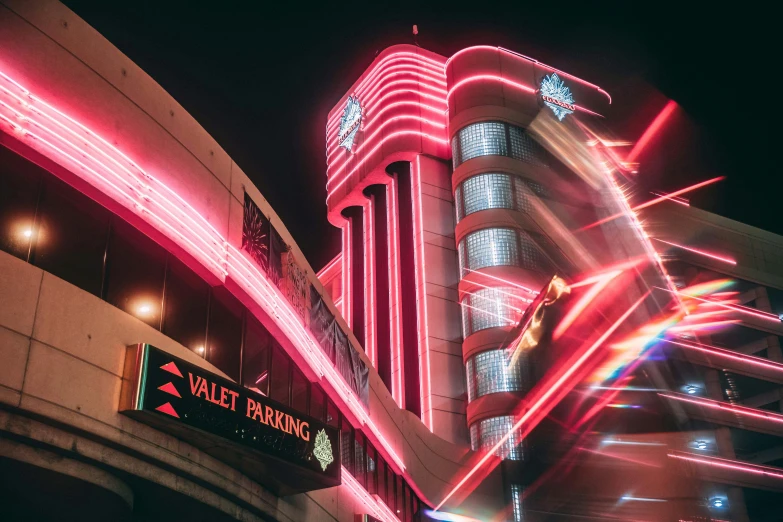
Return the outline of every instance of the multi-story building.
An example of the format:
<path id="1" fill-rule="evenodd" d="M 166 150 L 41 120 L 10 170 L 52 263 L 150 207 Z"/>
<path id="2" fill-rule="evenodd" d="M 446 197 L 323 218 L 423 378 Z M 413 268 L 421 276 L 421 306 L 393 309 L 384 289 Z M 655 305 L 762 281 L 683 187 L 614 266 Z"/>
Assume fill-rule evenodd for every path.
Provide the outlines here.
<path id="1" fill-rule="evenodd" d="M 742 326 L 711 334 L 721 348 L 709 347 L 709 334 L 699 335 L 700 347 L 672 344 L 645 363 L 662 367 L 638 370 L 636 378 L 656 381 L 645 389 L 653 395 L 639 400 L 632 390 L 613 394 L 622 409 L 603 415 L 604 432 L 626 437 L 629 447 L 655 447 L 665 462 L 668 450 L 713 454 L 729 461 L 683 460 L 702 481 L 682 481 L 683 469 L 669 465 L 662 475 L 648 472 L 646 482 L 634 479 L 640 470 L 611 468 L 614 480 L 604 480 L 606 462 L 571 474 L 582 477 L 554 491 L 529 499 L 531 519 L 556 504 L 566 518 L 589 510 L 663 519 L 707 515 L 743 520 L 768 508 L 773 497 L 761 490 L 780 490 L 780 472 L 752 466 L 776 459 L 779 442 L 767 428 L 750 427 L 756 418 L 774 424 L 773 416 L 757 409 L 764 404 L 779 409 L 779 322 L 768 297 L 780 289 L 780 267 L 773 264 L 781 241 L 777 236 L 689 207 L 685 200 L 663 196 L 662 203 L 638 214 L 631 211 L 623 221 L 599 220 L 627 204 L 623 189 L 591 186 L 589 154 L 608 142 L 591 133 L 591 122 L 612 102 L 609 94 L 595 85 L 515 52 L 495 47 L 471 47 L 446 58 L 412 45 L 399 45 L 383 50 L 328 115 L 327 127 L 327 201 L 329 222 L 342 229 L 343 251 L 318 274 L 374 365 L 396 404 L 414 413 L 436 435 L 479 452 L 493 449 L 518 421 L 514 413 L 544 368 L 532 369 L 533 361 L 508 367 L 505 353 L 511 333 L 538 292 L 555 274 L 570 281 L 603 267 L 644 255 L 658 267 L 612 303 L 636 300 L 643 288 L 664 288 L 670 295 L 658 295 L 638 323 L 663 310 L 677 288 L 724 277 L 735 279 L 740 302 L 754 307 L 722 322 L 742 321 Z M 523 489 L 567 454 L 566 448 L 533 447 L 514 434 L 496 452 L 504 458 L 505 499 L 513 509 L 506 514 L 521 519 Z M 747 404 L 740 418 L 730 405 Z M 560 437 L 550 430 L 538 439 Z M 685 395 L 651 393 L 686 390 Z M 592 437 L 591 443 L 601 446 L 603 437 Z"/>
<path id="2" fill-rule="evenodd" d="M 145 73 L 61 3 L 2 0 L 0 6 L 0 386 L 0 471 L 3 518 L 55 520 L 352 520 L 359 515 L 389 522 L 422 520 L 427 508 L 442 508 L 480 519 L 600 518 L 772 520 L 780 489 L 781 359 L 778 309 L 783 238 L 669 200 L 643 211 L 644 232 L 632 213 L 576 236 L 572 234 L 628 206 L 617 192 L 603 190 L 579 133 L 612 102 L 607 93 L 590 83 L 506 49 L 473 46 L 446 58 L 408 44 L 382 51 L 330 114 L 327 124 L 327 218 L 343 232 L 343 252 L 316 275 L 270 205 L 239 167 L 191 116 Z M 512 432 L 520 407 L 560 354 L 551 333 L 543 333 L 538 347 L 508 366 L 503 351 L 557 279 L 571 285 L 584 275 L 642 256 L 655 261 L 600 312 L 608 317 L 644 296 L 648 286 L 679 288 L 725 276 L 737 279 L 732 328 L 673 344 L 638 368 L 634 385 L 617 390 L 612 408 L 577 443 L 594 458 L 570 458 L 575 438 L 548 420 L 524 438 Z M 572 405 L 578 391 L 547 402 L 553 419 Z M 660 303 L 639 311 L 639 323 L 666 306 Z"/>

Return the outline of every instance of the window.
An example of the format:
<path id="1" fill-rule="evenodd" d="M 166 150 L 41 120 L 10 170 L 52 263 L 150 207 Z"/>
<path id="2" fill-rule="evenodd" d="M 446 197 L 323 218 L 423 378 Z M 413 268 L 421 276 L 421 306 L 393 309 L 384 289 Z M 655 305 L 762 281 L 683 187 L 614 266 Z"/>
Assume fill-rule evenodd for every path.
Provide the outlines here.
<path id="1" fill-rule="evenodd" d="M 515 325 L 519 320 L 529 304 L 527 300 L 519 296 L 520 289 L 511 287 L 498 287 L 494 288 L 482 288 L 471 293 L 467 293 L 462 300 L 463 336 L 466 337 L 478 331 L 489 328 Z"/>
<path id="2" fill-rule="evenodd" d="M 243 367 L 243 385 L 252 390 L 267 396 L 269 392 L 270 374 L 270 360 L 272 349 L 272 337 L 263 325 L 252 315 L 248 314 L 245 337 Z"/>
<path id="3" fill-rule="evenodd" d="M 522 507 L 523 501 L 522 497 L 523 495 L 523 486 L 518 484 L 511 484 L 511 491 L 513 511 L 514 522 L 524 522 L 524 516 Z"/>
<path id="4" fill-rule="evenodd" d="M 238 300 L 223 287 L 214 287 L 210 301 L 207 356 L 207 360 L 234 380 L 239 380 L 239 366 L 243 327 L 243 308 Z"/>
<path id="5" fill-rule="evenodd" d="M 305 413 L 308 411 L 308 400 L 309 382 L 301 371 L 294 365 L 292 365 L 292 382 L 291 393 L 292 397 L 291 406 L 298 411 Z"/>
<path id="6" fill-rule="evenodd" d="M 384 460 L 379 455 L 377 458 L 377 492 L 382 501 L 388 505 L 387 486 L 386 487 L 387 477 L 386 464 Z"/>
<path id="7" fill-rule="evenodd" d="M 331 426 L 338 427 L 339 425 L 340 414 L 339 411 L 331 399 L 327 398 L 326 401 L 326 423 Z"/>
<path id="8" fill-rule="evenodd" d="M 206 327 L 209 298 L 209 285 L 195 273 L 173 256 L 170 256 L 165 281 L 164 312 L 162 332 L 196 353 L 203 357 L 205 353 L 207 328 Z"/>
<path id="9" fill-rule="evenodd" d="M 343 419 L 341 427 L 341 446 L 342 464 L 352 475 L 354 472 L 353 461 L 354 431 L 350 424 L 347 420 Z"/>
<path id="10" fill-rule="evenodd" d="M 102 288 L 104 260 L 106 253 L 106 243 L 109 231 L 109 212 L 64 183 L 51 177 L 44 185 L 39 205 L 37 230 L 34 231 L 36 241 L 31 256 L 31 262 L 38 267 L 59 277 L 92 294 L 100 297 Z M 150 268 L 160 280 L 160 288 L 156 293 L 155 314 L 159 314 L 162 285 L 162 278 L 157 265 Z"/>
<path id="11" fill-rule="evenodd" d="M 369 442 L 367 442 L 366 458 L 367 464 L 367 491 L 372 495 L 377 493 L 377 459 L 375 450 Z"/>
<path id="12" fill-rule="evenodd" d="M 455 168 L 464 162 L 476 157 L 491 155 L 504 156 L 540 166 L 549 166 L 547 152 L 527 133 L 522 128 L 502 122 L 495 122 L 489 121 L 471 124 L 459 130 L 452 140 L 452 155 Z"/>
<path id="13" fill-rule="evenodd" d="M 41 177 L 39 169 L 33 164 L 4 147 L 0 145 L 0 249 L 23 260 L 27 260 L 31 244 L 35 236 L 35 217 L 37 204 L 41 186 Z"/>
<path id="14" fill-rule="evenodd" d="M 317 384 L 313 383 L 311 386 L 310 407 L 309 414 L 320 421 L 324 421 L 324 411 L 326 399 L 323 389 Z"/>
<path id="15" fill-rule="evenodd" d="M 514 424 L 514 416 L 501 416 L 484 419 L 470 426 L 471 447 L 475 451 L 482 449 L 491 449 L 510 431 Z M 496 456 L 510 460 L 521 460 L 523 457 L 523 451 L 521 442 L 514 433 L 506 441 L 495 453 Z"/>
<path id="16" fill-rule="evenodd" d="M 354 476 L 361 485 L 366 488 L 367 487 L 366 478 L 366 469 L 367 465 L 365 461 L 365 437 L 361 431 L 357 430 L 355 433 L 354 454 Z"/>
<path id="17" fill-rule="evenodd" d="M 286 405 L 290 405 L 290 362 L 287 356 L 279 345 L 275 341 L 272 356 L 272 365 L 270 377 L 270 398 Z"/>
<path id="18" fill-rule="evenodd" d="M 512 190 L 511 176 L 504 174 L 481 174 L 467 179 L 461 185 L 464 191 L 464 215 L 468 215 L 481 210 L 496 208 L 503 208 L 512 209 L 514 194 Z"/>
<path id="19" fill-rule="evenodd" d="M 505 124 L 501 122 L 482 122 L 466 126 L 458 132 L 458 140 L 460 151 L 460 163 L 476 157 L 490 155 L 498 155 L 507 156 L 508 154 Z"/>
<path id="20" fill-rule="evenodd" d="M 460 242 L 458 252 L 460 268 L 464 277 L 468 271 L 494 266 L 518 266 L 529 270 L 543 272 L 552 272 L 552 267 L 550 262 L 527 233 L 509 228 L 487 228 L 467 234 Z"/>
<path id="21" fill-rule="evenodd" d="M 168 253 L 152 240 L 129 224 L 119 219 L 113 219 L 108 249 L 106 268 L 105 296 L 108 302 L 154 327 L 160 329 L 161 324 L 164 283 Z"/>
<path id="22" fill-rule="evenodd" d="M 469 402 L 491 393 L 517 391 L 528 391 L 531 387 L 525 353 L 519 355 L 513 365 L 509 366 L 507 362 L 505 350 L 489 350 L 473 356 L 467 361 L 466 367 L 468 395 Z"/>

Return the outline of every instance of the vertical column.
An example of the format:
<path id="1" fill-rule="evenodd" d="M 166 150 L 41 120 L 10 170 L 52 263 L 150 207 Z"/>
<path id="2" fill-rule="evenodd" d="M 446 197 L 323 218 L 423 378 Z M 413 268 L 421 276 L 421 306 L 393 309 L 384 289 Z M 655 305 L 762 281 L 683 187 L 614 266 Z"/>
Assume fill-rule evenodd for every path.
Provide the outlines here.
<path id="1" fill-rule="evenodd" d="M 365 279 L 364 268 L 364 244 L 363 207 L 353 206 L 345 209 L 342 213 L 349 221 L 349 239 L 350 245 L 348 258 L 346 263 L 350 273 L 348 277 L 350 286 L 346 293 L 350 292 L 351 298 L 350 314 L 352 331 L 361 345 L 365 347 L 365 320 L 364 316 L 365 308 L 364 283 Z"/>
<path id="2" fill-rule="evenodd" d="M 398 246 L 400 283 L 400 306 L 402 333 L 403 384 L 405 401 L 404 407 L 421 418 L 421 403 L 418 336 L 418 325 L 416 291 L 416 277 L 413 212 L 411 168 L 409 162 L 399 162 L 391 165 L 386 169 L 397 179 L 398 226 L 399 242 Z"/>
<path id="3" fill-rule="evenodd" d="M 376 366 L 380 377 L 389 390 L 393 390 L 392 379 L 391 328 L 390 308 L 391 308 L 390 260 L 389 241 L 390 233 L 388 229 L 387 186 L 378 184 L 368 187 L 363 193 L 372 200 L 374 249 L 373 256 L 374 260 L 375 286 L 374 290 L 377 359 Z"/>
<path id="4" fill-rule="evenodd" d="M 396 176 L 392 175 L 386 187 L 387 201 L 387 227 L 389 238 L 388 244 L 389 252 L 390 315 L 391 323 L 391 367 L 392 395 L 399 406 L 404 408 L 404 378 L 403 373 L 404 369 L 402 347 L 402 315 L 401 304 L 399 246 L 400 242 L 399 231 L 399 216 L 397 196 L 398 192 L 398 181 Z"/>

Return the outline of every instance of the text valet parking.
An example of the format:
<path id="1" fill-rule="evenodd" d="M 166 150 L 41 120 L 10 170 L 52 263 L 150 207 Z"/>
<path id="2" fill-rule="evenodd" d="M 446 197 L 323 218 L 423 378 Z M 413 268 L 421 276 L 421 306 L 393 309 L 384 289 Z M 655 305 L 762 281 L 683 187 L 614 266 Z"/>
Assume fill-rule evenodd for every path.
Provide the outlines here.
<path id="1" fill-rule="evenodd" d="M 311 475 L 316 487 L 328 487 L 340 482 L 340 455 L 339 432 L 335 428 L 270 399 L 265 396 L 147 344 L 141 344 L 128 347 L 119 411 L 139 420 L 171 431 L 188 442 L 201 443 L 205 434 L 231 444 L 304 468 Z"/>

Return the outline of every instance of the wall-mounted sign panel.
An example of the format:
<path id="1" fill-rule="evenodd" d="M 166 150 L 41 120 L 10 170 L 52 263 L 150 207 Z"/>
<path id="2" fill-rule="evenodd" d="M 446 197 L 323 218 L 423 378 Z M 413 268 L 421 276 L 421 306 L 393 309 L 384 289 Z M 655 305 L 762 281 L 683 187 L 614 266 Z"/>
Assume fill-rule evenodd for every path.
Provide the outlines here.
<path id="1" fill-rule="evenodd" d="M 120 408 L 121 412 L 190 443 L 241 471 L 278 494 L 284 495 L 335 486 L 341 483 L 340 447 L 338 430 L 235 383 L 147 344 L 129 346 L 126 357 Z"/>
<path id="2" fill-rule="evenodd" d="M 545 105 L 549 107 L 560 121 L 561 121 L 568 115 L 573 113 L 576 109 L 573 96 L 569 88 L 555 72 L 550 75 L 545 77 L 542 81 L 540 87 L 540 93 Z"/>

